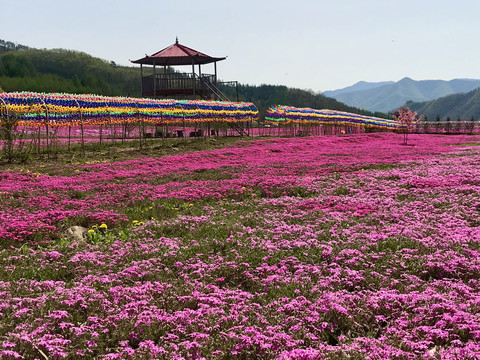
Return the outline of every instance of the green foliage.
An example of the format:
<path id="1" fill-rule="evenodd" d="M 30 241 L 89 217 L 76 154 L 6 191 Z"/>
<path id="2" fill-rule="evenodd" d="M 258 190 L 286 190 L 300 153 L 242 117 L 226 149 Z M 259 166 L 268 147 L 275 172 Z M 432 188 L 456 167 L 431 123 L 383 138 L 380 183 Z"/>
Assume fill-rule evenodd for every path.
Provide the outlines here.
<path id="1" fill-rule="evenodd" d="M 25 90 L 43 92 L 94 93 L 109 96 L 123 95 L 128 96 L 140 96 L 140 69 L 135 67 L 126 67 L 114 65 L 110 62 L 89 55 L 82 52 L 62 49 L 45 50 L 35 49 L 27 49 L 20 51 L 10 51 L 0 54 L 0 81 L 5 91 L 20 91 Z"/>
<path id="2" fill-rule="evenodd" d="M 383 113 L 374 113 L 346 105 L 332 98 L 326 97 L 320 94 L 315 94 L 311 91 L 294 88 L 289 88 L 285 86 L 273 85 L 261 85 L 259 86 L 239 84 L 238 88 L 239 100 L 253 102 L 259 110 L 260 115 L 260 119 L 263 119 L 266 112 L 270 106 L 276 104 L 289 105 L 297 107 L 307 107 L 315 109 L 330 109 L 357 113 L 371 116 L 388 117 Z M 234 87 L 222 86 L 221 90 L 232 100 L 236 99 L 236 92 Z"/>
<path id="3" fill-rule="evenodd" d="M 416 111 L 420 114 L 433 118 L 437 115 L 443 122 L 447 117 L 454 118 L 460 117 L 462 119 L 479 118 L 480 114 L 480 89 L 476 89 L 469 92 L 463 93 L 457 93 L 426 102 L 420 102 L 410 103 L 409 106 L 411 109 Z"/>
<path id="4" fill-rule="evenodd" d="M 32 77 L 0 77 L 0 81 L 3 85 L 5 91 L 25 91 L 48 92 L 57 92 L 86 93 L 88 89 L 75 87 L 71 82 L 56 75 L 52 74 L 42 74 Z"/>
<path id="5" fill-rule="evenodd" d="M 25 132 L 17 130 L 18 124 L 18 118 L 15 116 L 0 116 L 0 138 L 1 142 L 0 144 L 2 159 L 8 163 L 13 163 L 14 161 L 25 162 L 28 160 L 33 150 L 32 143 L 26 143 L 22 141 L 25 136 Z"/>
<path id="6" fill-rule="evenodd" d="M 22 77 L 33 76 L 36 74 L 36 70 L 32 62 L 29 58 L 21 56 L 16 56 L 15 53 L 10 52 L 0 57 L 0 75 L 10 77 Z"/>
<path id="7" fill-rule="evenodd" d="M 115 240 L 115 237 L 119 235 L 109 230 L 107 224 L 101 224 L 100 226 L 96 225 L 92 226 L 92 228 L 88 230 L 87 237 L 87 242 L 94 245 L 107 244 L 107 245 L 111 243 Z"/>

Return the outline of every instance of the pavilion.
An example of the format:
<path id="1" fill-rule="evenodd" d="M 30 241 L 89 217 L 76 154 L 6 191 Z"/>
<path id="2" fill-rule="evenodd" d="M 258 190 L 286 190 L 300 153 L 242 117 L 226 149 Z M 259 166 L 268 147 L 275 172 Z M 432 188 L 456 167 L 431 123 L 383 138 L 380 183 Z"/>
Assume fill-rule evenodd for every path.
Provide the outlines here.
<path id="1" fill-rule="evenodd" d="M 143 58 L 131 62 L 135 64 L 140 64 L 141 74 L 141 92 L 143 97 L 148 97 L 153 98 L 175 96 L 190 96 L 194 98 L 213 99 L 226 101 L 230 100 L 216 87 L 219 83 L 217 77 L 217 62 L 227 59 L 224 57 L 212 57 L 202 52 L 193 49 L 179 43 L 177 37 L 174 44 L 149 56 L 147 55 Z M 191 73 L 177 72 L 167 73 L 167 66 L 191 66 Z M 201 66 L 207 64 L 214 63 L 214 74 L 203 74 Z M 153 74 L 144 76 L 144 65 L 148 65 L 153 66 Z M 230 85 L 235 84 L 237 87 L 237 101 L 238 99 L 238 83 L 235 81 L 221 82 Z M 198 66 L 198 75 L 195 71 L 196 66 Z M 158 71 L 159 67 L 163 67 L 163 71 Z"/>

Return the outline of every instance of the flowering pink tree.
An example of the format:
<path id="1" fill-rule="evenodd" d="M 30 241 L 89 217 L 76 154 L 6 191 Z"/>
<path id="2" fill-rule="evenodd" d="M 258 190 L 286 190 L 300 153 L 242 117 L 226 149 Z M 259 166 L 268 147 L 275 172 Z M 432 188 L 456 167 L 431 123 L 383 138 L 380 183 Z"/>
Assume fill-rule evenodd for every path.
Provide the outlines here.
<path id="1" fill-rule="evenodd" d="M 422 119 L 423 119 L 423 115 L 419 117 L 418 116 L 417 112 L 413 111 L 407 107 L 401 106 L 397 111 L 397 113 L 392 115 L 394 120 L 398 122 L 404 131 L 404 139 L 403 144 L 406 145 L 408 140 L 408 133 L 414 129 L 414 125 Z"/>

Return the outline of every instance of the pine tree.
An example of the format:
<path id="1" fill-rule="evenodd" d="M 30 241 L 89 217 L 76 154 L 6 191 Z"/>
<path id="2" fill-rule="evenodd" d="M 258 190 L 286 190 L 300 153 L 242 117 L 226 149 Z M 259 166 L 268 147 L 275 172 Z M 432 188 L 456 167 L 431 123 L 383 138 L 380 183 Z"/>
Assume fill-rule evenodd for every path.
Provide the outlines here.
<path id="1" fill-rule="evenodd" d="M 429 133 L 429 125 L 431 124 L 429 124 L 427 116 L 424 116 L 423 123 L 423 132 L 425 133 Z"/>
<path id="2" fill-rule="evenodd" d="M 450 117 L 447 117 L 446 121 L 445 130 L 447 134 L 450 134 L 451 130 L 451 121 Z"/>

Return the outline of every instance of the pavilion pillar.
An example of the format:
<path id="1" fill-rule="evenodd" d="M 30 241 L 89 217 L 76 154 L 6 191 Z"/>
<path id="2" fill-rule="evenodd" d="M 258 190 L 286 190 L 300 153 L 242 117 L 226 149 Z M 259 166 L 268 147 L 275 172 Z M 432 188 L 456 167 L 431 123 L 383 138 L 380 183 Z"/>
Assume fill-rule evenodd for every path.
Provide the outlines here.
<path id="1" fill-rule="evenodd" d="M 216 60 L 214 63 L 214 84 L 216 88 L 217 86 L 217 71 Z M 214 95 L 214 100 L 218 100 L 216 95 Z"/>
<path id="2" fill-rule="evenodd" d="M 155 99 L 156 95 L 156 72 L 155 61 L 153 61 L 153 96 Z"/>
<path id="3" fill-rule="evenodd" d="M 202 81 L 201 67 L 200 63 L 198 66 L 199 72 L 199 85 L 200 85 L 199 89 L 199 93 L 202 93 L 202 91 L 204 88 Z"/>
<path id="4" fill-rule="evenodd" d="M 192 58 L 192 71 L 193 87 L 193 96 L 195 96 L 196 92 L 196 83 L 195 74 L 194 61 Z"/>
<path id="5" fill-rule="evenodd" d="M 143 98 L 143 64 L 140 64 L 141 76 L 141 95 Z"/>
<path id="6" fill-rule="evenodd" d="M 164 70 L 163 75 L 163 77 L 161 77 L 161 88 L 162 90 L 166 90 L 170 89 L 171 83 L 169 80 L 169 78 L 167 76 L 167 65 L 164 65 L 163 70 Z M 165 94 L 164 97 L 167 97 Z"/>

